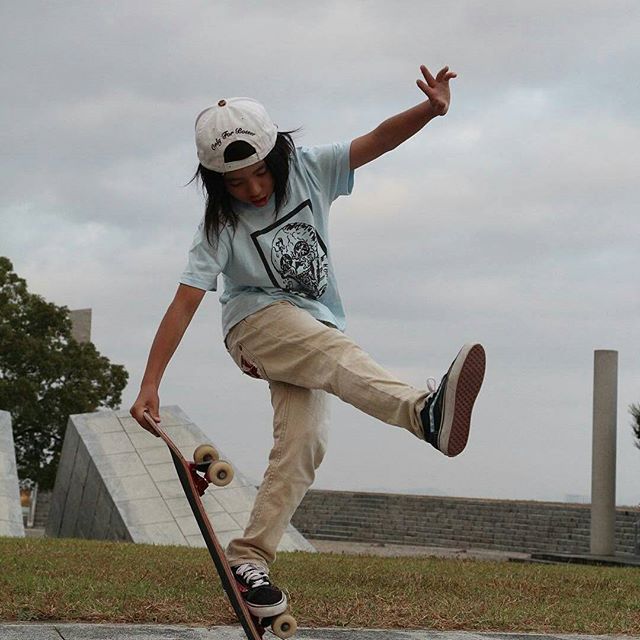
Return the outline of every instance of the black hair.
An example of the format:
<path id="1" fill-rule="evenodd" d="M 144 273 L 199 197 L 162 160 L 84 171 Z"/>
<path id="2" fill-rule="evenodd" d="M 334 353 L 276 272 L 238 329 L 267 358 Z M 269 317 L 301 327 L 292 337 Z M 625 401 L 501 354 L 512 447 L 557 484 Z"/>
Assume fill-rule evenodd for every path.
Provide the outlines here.
<path id="1" fill-rule="evenodd" d="M 193 177 L 188 184 L 197 179 L 201 186 L 205 199 L 205 230 L 207 239 L 211 245 L 218 240 L 220 233 L 225 225 L 229 224 L 235 232 L 238 217 L 233 208 L 233 198 L 229 195 L 224 182 L 223 174 L 210 170 L 200 163 Z M 296 152 L 292 136 L 296 131 L 288 132 L 278 132 L 275 146 L 263 160 L 271 173 L 274 181 L 275 205 L 275 213 L 276 217 L 288 199 L 288 182 L 290 163 L 290 157 Z M 246 159 L 255 153 L 255 149 L 248 143 L 243 141 L 232 142 L 225 150 L 224 157 L 225 162 L 231 162 Z"/>

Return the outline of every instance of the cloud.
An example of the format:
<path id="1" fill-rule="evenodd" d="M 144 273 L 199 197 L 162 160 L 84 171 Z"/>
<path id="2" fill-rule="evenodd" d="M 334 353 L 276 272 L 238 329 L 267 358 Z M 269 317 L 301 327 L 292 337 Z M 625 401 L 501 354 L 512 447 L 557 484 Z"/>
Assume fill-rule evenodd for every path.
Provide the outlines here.
<path id="1" fill-rule="evenodd" d="M 637 503 L 637 453 L 627 440 L 625 406 L 637 400 L 639 330 L 637 172 L 640 137 L 636 72 L 640 43 L 636 33 L 640 10 L 635 2 L 602 3 L 446 2 L 213 3 L 195 2 L 129 2 L 66 4 L 35 3 L 6 5 L 0 14 L 4 126 L 0 200 L 0 253 L 9 256 L 33 290 L 62 305 L 94 308 L 94 338 L 101 351 L 131 371 L 125 403 L 133 400 L 155 328 L 175 289 L 203 203 L 195 186 L 183 187 L 196 169 L 192 121 L 203 107 L 224 95 L 253 95 L 262 100 L 282 130 L 303 126 L 298 142 L 308 144 L 350 139 L 423 98 L 415 83 L 420 62 L 435 70 L 448 63 L 457 73 L 450 112 L 395 151 L 357 171 L 354 195 L 337 200 L 332 211 L 332 248 L 352 335 L 383 364 L 415 385 L 442 374 L 463 340 L 482 339 L 489 352 L 489 372 L 478 407 L 473 446 L 453 465 L 350 408 L 336 404 L 332 447 L 318 479 L 320 486 L 411 490 L 434 486 L 451 495 L 554 498 L 588 493 L 591 362 L 593 348 L 620 349 L 619 500 Z M 162 400 L 182 405 L 252 477 L 260 478 L 270 440 L 270 409 L 265 386 L 243 378 L 225 353 L 220 337 L 218 296 L 208 294 L 164 377 Z M 381 478 L 381 469 L 398 469 L 396 480 Z"/>

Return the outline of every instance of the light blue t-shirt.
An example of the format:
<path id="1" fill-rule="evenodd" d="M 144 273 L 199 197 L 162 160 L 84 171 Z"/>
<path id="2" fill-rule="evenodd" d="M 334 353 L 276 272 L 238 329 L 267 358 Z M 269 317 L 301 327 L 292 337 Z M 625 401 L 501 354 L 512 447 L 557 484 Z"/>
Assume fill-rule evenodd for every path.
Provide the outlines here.
<path id="1" fill-rule="evenodd" d="M 345 315 L 332 265 L 328 229 L 328 216 L 331 203 L 339 196 L 351 194 L 355 173 L 349 169 L 349 141 L 307 148 L 299 146 L 290 161 L 289 199 L 275 218 L 275 195 L 271 196 L 268 204 L 261 208 L 235 201 L 234 209 L 239 214 L 235 234 L 229 224 L 223 228 L 218 241 L 212 247 L 206 238 L 203 219 L 198 228 L 189 252 L 188 263 L 180 279 L 181 283 L 208 291 L 217 291 L 217 277 L 223 275 L 224 291 L 221 297 L 223 335 L 244 318 L 278 300 L 288 300 L 308 312 L 318 320 L 331 323 L 343 332 L 345 325 Z"/>

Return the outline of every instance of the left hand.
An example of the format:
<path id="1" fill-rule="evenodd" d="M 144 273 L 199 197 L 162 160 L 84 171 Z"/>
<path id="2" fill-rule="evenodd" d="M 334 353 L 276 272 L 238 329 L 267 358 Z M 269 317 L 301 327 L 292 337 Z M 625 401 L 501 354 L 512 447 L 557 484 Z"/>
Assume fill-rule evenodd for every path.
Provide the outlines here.
<path id="1" fill-rule="evenodd" d="M 435 115 L 443 116 L 447 113 L 450 102 L 450 97 L 449 80 L 458 76 L 455 72 L 449 71 L 449 67 L 447 66 L 440 70 L 435 78 L 431 74 L 424 64 L 420 68 L 425 80 L 417 79 L 417 85 L 427 96 L 431 105 Z"/>

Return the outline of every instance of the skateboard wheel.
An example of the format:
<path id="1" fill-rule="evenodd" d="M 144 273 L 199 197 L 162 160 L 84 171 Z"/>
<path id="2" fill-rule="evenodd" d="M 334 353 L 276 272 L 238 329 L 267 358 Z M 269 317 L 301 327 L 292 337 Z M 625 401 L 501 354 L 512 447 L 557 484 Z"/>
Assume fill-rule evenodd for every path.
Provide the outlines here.
<path id="1" fill-rule="evenodd" d="M 229 463 L 224 461 L 217 461 L 210 464 L 206 472 L 206 477 L 208 481 L 217 486 L 222 487 L 227 486 L 233 479 L 234 474 L 233 469 Z"/>
<path id="2" fill-rule="evenodd" d="M 216 448 L 211 445 L 206 444 L 202 444 L 197 447 L 194 452 L 193 456 L 195 464 L 200 464 L 206 462 L 214 462 L 220 459 L 219 453 Z"/>
<path id="3" fill-rule="evenodd" d="M 271 624 L 272 632 L 278 637 L 284 639 L 289 638 L 295 634 L 297 630 L 297 623 L 295 619 L 292 615 L 285 613 L 275 618 Z"/>

